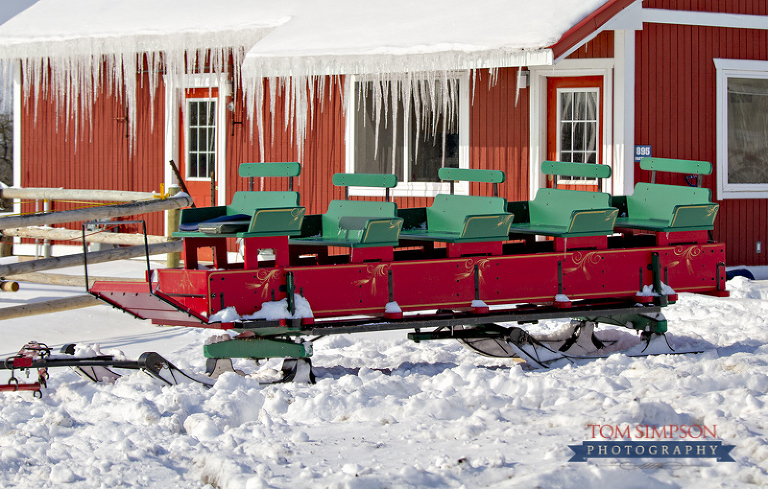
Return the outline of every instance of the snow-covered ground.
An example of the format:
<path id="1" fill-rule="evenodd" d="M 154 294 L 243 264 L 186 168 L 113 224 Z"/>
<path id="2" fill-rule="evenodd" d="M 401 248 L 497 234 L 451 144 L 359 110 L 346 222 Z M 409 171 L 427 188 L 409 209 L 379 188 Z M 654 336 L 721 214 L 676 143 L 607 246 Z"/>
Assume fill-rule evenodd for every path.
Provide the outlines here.
<path id="1" fill-rule="evenodd" d="M 167 387 L 140 373 L 128 374 L 112 384 L 92 384 L 67 369 L 54 370 L 42 400 L 27 393 L 0 393 L 0 488 L 21 487 L 303 488 L 308 487 L 353 488 L 495 487 L 502 488 L 612 487 L 617 488 L 696 487 L 768 487 L 768 282 L 737 278 L 729 282 L 730 298 L 723 299 L 685 294 L 667 311 L 672 346 L 707 349 L 702 354 L 632 358 L 622 355 L 544 371 L 532 371 L 511 360 L 496 360 L 477 356 L 453 342 L 410 343 L 403 332 L 336 336 L 315 341 L 316 385 L 261 385 L 254 379 L 225 373 L 211 390 L 195 384 Z M 11 354 L 30 339 L 54 345 L 71 342 L 98 343 L 104 352 L 117 347 L 133 358 L 144 351 L 158 351 L 181 368 L 203 371 L 202 344 L 215 332 L 154 326 L 104 306 L 0 322 L 0 353 Z M 713 459 L 681 459 L 660 468 L 643 468 L 614 459 L 567 462 L 573 452 L 567 447 L 592 439 L 589 425 L 638 426 L 698 425 L 716 427 L 717 439 L 735 447 L 731 453 L 736 462 L 717 462 Z M 2 306 L 83 293 L 83 289 L 23 284 L 20 292 L 0 294 Z M 139 273 L 134 263 L 101 266 L 100 275 L 128 275 Z M 280 366 L 275 360 L 258 367 L 243 361 L 236 366 L 261 375 Z M 560 324 L 546 321 L 535 328 L 554 329 Z"/>

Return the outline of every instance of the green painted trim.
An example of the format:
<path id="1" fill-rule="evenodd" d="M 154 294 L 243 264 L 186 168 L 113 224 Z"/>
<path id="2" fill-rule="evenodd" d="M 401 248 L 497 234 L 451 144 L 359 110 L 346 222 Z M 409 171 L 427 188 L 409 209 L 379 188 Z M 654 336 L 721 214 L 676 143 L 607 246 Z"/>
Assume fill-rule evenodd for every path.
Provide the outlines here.
<path id="1" fill-rule="evenodd" d="M 312 356 L 313 352 L 311 343 L 297 343 L 290 340 L 259 338 L 253 338 L 249 339 L 238 339 L 214 343 L 204 346 L 204 354 L 206 358 L 283 358 L 287 357 L 294 358 L 307 358 Z"/>
<path id="2" fill-rule="evenodd" d="M 503 171 L 497 170 L 474 169 L 458 168 L 445 167 L 438 170 L 438 175 L 441 180 L 452 181 L 463 181 L 489 183 L 503 183 L 505 180 L 505 175 Z"/>
<path id="3" fill-rule="evenodd" d="M 335 173 L 332 178 L 333 185 L 345 187 L 354 186 L 368 187 L 389 188 L 396 187 L 398 183 L 397 176 L 393 174 L 367 174 L 345 173 Z"/>
<path id="4" fill-rule="evenodd" d="M 602 164 L 591 164 L 567 162 L 543 161 L 541 165 L 542 172 L 546 175 L 573 176 L 591 178 L 598 178 L 602 179 L 611 177 L 611 170 L 610 166 Z"/>
<path id="5" fill-rule="evenodd" d="M 244 163 L 239 166 L 239 176 L 244 177 L 295 177 L 299 175 L 301 171 L 301 165 L 296 162 L 283 162 L 279 163 Z"/>
<path id="6" fill-rule="evenodd" d="M 640 162 L 640 168 L 644 170 L 653 171 L 660 171 L 691 174 L 711 175 L 713 167 L 712 163 L 704 161 L 687 160 L 645 157 Z"/>

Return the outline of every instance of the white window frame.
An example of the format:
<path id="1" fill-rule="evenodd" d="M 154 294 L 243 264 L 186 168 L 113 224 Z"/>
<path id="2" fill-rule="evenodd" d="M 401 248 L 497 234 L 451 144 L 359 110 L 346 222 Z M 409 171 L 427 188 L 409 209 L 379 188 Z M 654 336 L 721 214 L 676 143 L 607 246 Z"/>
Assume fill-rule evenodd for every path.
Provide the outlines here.
<path id="1" fill-rule="evenodd" d="M 760 184 L 744 184 L 728 183 L 728 97 L 727 90 L 729 78 L 739 78 L 768 79 L 768 61 L 741 60 L 731 59 L 714 59 L 716 70 L 716 99 L 717 169 L 716 174 L 717 188 L 717 200 L 734 199 L 768 198 L 768 183 Z"/>
<path id="2" fill-rule="evenodd" d="M 189 161 L 190 151 L 190 135 L 191 109 L 190 107 L 192 103 L 209 102 L 214 102 L 215 106 L 214 123 L 214 138 L 216 145 L 213 152 L 216 160 L 213 165 L 216 172 L 216 179 L 219 180 L 219 153 L 218 149 L 219 145 L 219 133 L 221 127 L 218 120 L 219 104 L 219 99 L 216 97 L 191 97 L 185 99 L 184 130 L 184 147 L 186 174 L 185 179 L 192 181 L 210 181 L 210 176 L 205 176 L 191 177 L 190 172 L 191 166 Z"/>
<path id="3" fill-rule="evenodd" d="M 561 128 L 562 118 L 560 95 L 564 93 L 597 93 L 596 124 L 595 136 L 597 140 L 595 146 L 596 160 L 599 165 L 601 152 L 600 141 L 600 131 L 602 130 L 600 122 L 601 116 L 600 108 L 601 96 L 601 90 L 597 87 L 585 87 L 581 88 L 557 88 L 557 131 L 556 138 L 557 144 L 556 151 L 558 155 L 558 160 L 563 161 L 560 157 L 562 150 L 561 144 L 562 140 Z M 564 177 L 558 177 L 557 181 L 558 185 L 597 185 L 599 180 L 590 178 L 582 179 L 568 179 Z"/>
<path id="4" fill-rule="evenodd" d="M 470 131 L 469 122 L 470 118 L 469 89 L 469 71 L 451 73 L 451 77 L 459 80 L 459 112 L 458 116 L 459 130 L 459 168 L 469 168 L 469 143 Z M 355 173 L 355 163 L 354 159 L 355 125 L 354 115 L 356 111 L 358 99 L 355 89 L 355 83 L 371 81 L 379 81 L 363 76 L 348 76 L 345 89 L 347 105 L 346 112 L 346 158 L 345 171 L 349 173 Z M 390 192 L 393 197 L 432 197 L 440 193 L 448 193 L 451 185 L 447 182 L 399 182 L 397 187 Z M 361 187 L 349 187 L 349 194 L 355 196 L 385 196 L 384 189 Z M 469 195 L 469 186 L 467 182 L 456 182 L 454 193 Z M 398 137 L 404 146 L 404 163 L 409 161 L 409 145 L 405 143 L 404 137 Z M 409 167 L 406 163 L 403 170 L 407 180 Z"/>

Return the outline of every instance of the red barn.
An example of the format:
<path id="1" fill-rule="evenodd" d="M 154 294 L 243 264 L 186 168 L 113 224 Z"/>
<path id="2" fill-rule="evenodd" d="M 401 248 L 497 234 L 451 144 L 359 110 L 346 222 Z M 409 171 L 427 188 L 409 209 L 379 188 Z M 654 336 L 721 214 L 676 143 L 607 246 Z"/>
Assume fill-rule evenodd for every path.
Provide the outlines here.
<path id="1" fill-rule="evenodd" d="M 538 166 L 545 159 L 611 165 L 613 174 L 604 189 L 615 194 L 630 194 L 635 183 L 651 178 L 636 164 L 636 153 L 662 157 L 711 161 L 717 170 L 702 181 L 721 205 L 713 238 L 727 242 L 728 264 L 768 265 L 762 245 L 768 241 L 768 151 L 761 151 L 768 141 L 768 5 L 759 1 L 578 0 L 435 2 L 334 0 L 329 2 L 221 0 L 213 10 L 206 0 L 43 0 L 0 27 L 0 58 L 15 60 L 15 186 L 151 190 L 176 182 L 168 161 L 176 161 L 197 205 L 228 202 L 235 191 L 285 183 L 249 182 L 236 174 L 240 163 L 255 161 L 300 161 L 303 169 L 295 185 L 308 212 L 319 213 L 343 192 L 330 184 L 335 172 L 394 172 L 401 181 L 394 194 L 399 207 L 428 205 L 431 197 L 448 188 L 436 178 L 440 166 L 501 169 L 508 175 L 500 193 L 509 200 L 526 200 L 547 183 Z M 595 188 L 595 181 L 567 180 L 558 183 L 586 189 Z M 162 235 L 164 225 L 158 217 L 150 221 L 150 232 Z M 458 192 L 491 193 L 489 184 Z M 351 189 L 358 198 L 372 197 L 363 189 Z M 674 183 L 689 184 L 682 175 Z"/>

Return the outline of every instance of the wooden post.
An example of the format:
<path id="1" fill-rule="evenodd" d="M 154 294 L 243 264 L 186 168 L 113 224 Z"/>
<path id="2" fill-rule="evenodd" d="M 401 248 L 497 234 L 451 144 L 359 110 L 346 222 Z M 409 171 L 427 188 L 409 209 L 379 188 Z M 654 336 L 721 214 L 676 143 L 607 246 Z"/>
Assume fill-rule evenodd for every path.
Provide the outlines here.
<path id="1" fill-rule="evenodd" d="M 71 241 L 82 242 L 82 231 L 62 228 L 53 228 L 32 227 L 28 228 L 15 228 L 3 229 L 0 234 L 7 237 L 18 237 L 36 239 L 46 239 L 60 241 Z M 91 243 L 101 243 L 121 245 L 144 245 L 144 238 L 143 234 L 112 233 L 95 233 L 93 234 L 86 234 L 86 242 Z M 150 235 L 146 237 L 149 244 L 162 243 L 167 241 L 165 236 L 158 236 Z"/>
<path id="2" fill-rule="evenodd" d="M 98 305 L 104 303 L 89 294 L 85 295 L 80 295 L 67 298 L 51 300 L 52 301 L 39 302 L 15 306 L 0 308 L 0 320 L 11 319 L 33 315 L 44 314 Z"/>
<path id="3" fill-rule="evenodd" d="M 10 276 L 15 274 L 33 272 L 73 266 L 82 266 L 84 262 L 82 253 L 38 260 L 0 265 L 0 277 Z M 133 246 L 126 248 L 120 248 L 88 253 L 87 259 L 89 264 L 93 264 L 144 256 L 145 252 L 145 246 Z M 183 247 L 181 240 L 149 245 L 149 255 L 163 254 L 180 251 Z"/>
<path id="4" fill-rule="evenodd" d="M 0 290 L 8 292 L 16 292 L 19 290 L 19 286 L 18 282 L 12 281 L 0 281 Z"/>
<path id="5" fill-rule="evenodd" d="M 105 219 L 162 211 L 174 208 L 178 209 L 189 206 L 193 199 L 189 196 L 177 196 L 169 198 L 95 207 L 82 209 L 21 216 L 0 217 L 0 229 L 47 225 L 67 222 Z"/>
<path id="6" fill-rule="evenodd" d="M 13 256 L 13 239 L 4 235 L 0 239 L 0 256 L 5 257 L 9 256 Z"/>
<path id="7" fill-rule="evenodd" d="M 31 273 L 13 274 L 14 281 L 41 284 L 83 287 L 85 282 L 83 275 L 72 275 L 52 273 L 44 272 L 46 273 L 30 272 Z M 89 288 L 97 281 L 109 281 L 132 282 L 144 282 L 144 278 L 131 278 L 109 277 L 102 276 L 96 277 L 89 275 Z"/>
<path id="8" fill-rule="evenodd" d="M 179 230 L 180 210 L 178 209 L 169 209 L 167 212 L 167 241 L 175 241 L 179 239 L 173 237 L 173 233 Z M 181 252 L 173 252 L 166 255 L 166 268 L 178 268 L 180 265 Z M 180 192 L 180 187 L 176 185 L 170 185 L 168 191 L 170 196 L 174 196 Z"/>

